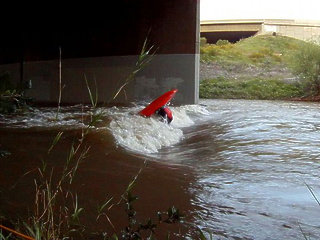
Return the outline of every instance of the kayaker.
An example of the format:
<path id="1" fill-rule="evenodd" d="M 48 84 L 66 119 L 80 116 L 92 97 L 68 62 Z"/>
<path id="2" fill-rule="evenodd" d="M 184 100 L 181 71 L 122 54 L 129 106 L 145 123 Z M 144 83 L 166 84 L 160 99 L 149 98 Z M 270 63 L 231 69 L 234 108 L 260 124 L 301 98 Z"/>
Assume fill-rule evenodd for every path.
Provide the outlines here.
<path id="1" fill-rule="evenodd" d="M 171 110 L 167 107 L 163 106 L 159 108 L 156 112 L 157 114 L 161 116 L 165 123 L 166 122 L 168 124 L 170 124 L 172 122 L 173 118 L 173 116 Z"/>

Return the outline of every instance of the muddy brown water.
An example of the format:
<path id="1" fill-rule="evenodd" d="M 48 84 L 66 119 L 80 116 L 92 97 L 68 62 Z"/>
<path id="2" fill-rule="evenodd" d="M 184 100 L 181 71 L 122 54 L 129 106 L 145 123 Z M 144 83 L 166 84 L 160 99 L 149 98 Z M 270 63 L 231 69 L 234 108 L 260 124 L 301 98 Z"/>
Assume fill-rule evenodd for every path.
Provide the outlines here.
<path id="1" fill-rule="evenodd" d="M 77 194 L 79 205 L 85 209 L 80 220 L 93 231 L 120 232 L 127 224 L 124 204 L 115 205 L 107 213 L 109 221 L 105 218 L 96 219 L 98 204 L 112 197 L 115 204 L 132 179 L 141 171 L 132 193 L 139 197 L 135 204 L 139 219 L 144 222 L 149 218 L 156 219 L 157 211 L 165 211 L 172 206 L 176 206 L 185 217 L 185 223 L 176 225 L 161 225 L 157 231 L 159 239 L 165 239 L 165 235 L 170 231 L 172 239 L 198 239 L 196 228 L 201 228 L 209 238 L 210 234 L 216 239 L 305 239 L 304 235 L 312 239 L 320 239 L 320 207 L 307 186 L 311 187 L 316 197 L 320 187 L 319 177 L 320 169 L 320 105 L 316 103 L 279 101 L 219 100 L 201 100 L 199 105 L 171 107 L 175 117 L 171 126 L 167 126 L 154 119 L 143 119 L 135 114 L 141 106 L 123 107 L 108 109 L 102 121 L 89 133 L 83 145 L 90 148 L 86 157 L 80 164 L 71 188 Z M 0 118 L 0 149 L 4 156 L 0 157 L 1 174 L 0 187 L 1 213 L 12 217 L 30 214 L 33 209 L 36 170 L 44 160 L 54 169 L 53 179 L 57 175 L 64 165 L 72 144 L 76 145 L 85 124 L 83 116 L 90 116 L 89 111 L 78 107 L 64 108 L 58 122 L 52 120 L 56 109 L 46 108 L 40 109 L 33 113 L 17 119 L 4 117 Z M 48 152 L 55 135 L 63 130 L 62 138 L 49 155 Z"/>

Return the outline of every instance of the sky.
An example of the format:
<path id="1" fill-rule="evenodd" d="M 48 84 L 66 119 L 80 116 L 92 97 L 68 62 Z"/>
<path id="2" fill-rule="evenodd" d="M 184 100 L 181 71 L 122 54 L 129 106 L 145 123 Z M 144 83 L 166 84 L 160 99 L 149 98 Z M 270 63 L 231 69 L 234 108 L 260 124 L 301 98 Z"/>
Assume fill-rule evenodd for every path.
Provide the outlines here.
<path id="1" fill-rule="evenodd" d="M 200 0 L 200 20 L 215 20 L 238 19 L 289 19 L 312 20 L 320 20 L 320 0 L 267 0 L 263 1 L 255 0 Z"/>

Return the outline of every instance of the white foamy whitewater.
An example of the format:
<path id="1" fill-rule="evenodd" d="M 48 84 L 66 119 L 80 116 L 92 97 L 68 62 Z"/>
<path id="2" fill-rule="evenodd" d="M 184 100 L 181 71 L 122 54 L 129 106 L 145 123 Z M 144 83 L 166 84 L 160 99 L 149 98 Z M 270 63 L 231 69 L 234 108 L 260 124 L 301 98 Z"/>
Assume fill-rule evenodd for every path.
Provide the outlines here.
<path id="1" fill-rule="evenodd" d="M 173 114 L 173 121 L 169 124 L 164 123 L 156 114 L 150 117 L 142 117 L 139 113 L 145 106 L 123 107 L 116 107 L 96 109 L 96 113 L 102 113 L 103 117 L 99 122 L 97 129 L 105 130 L 107 127 L 115 139 L 117 144 L 128 150 L 139 153 L 145 154 L 158 152 L 162 148 L 172 146 L 180 142 L 184 138 L 183 129 L 193 125 L 199 119 L 203 119 L 203 117 L 210 114 L 203 105 L 186 105 L 179 107 L 170 107 Z M 11 128 L 16 128 L 55 129 L 86 129 L 89 125 L 91 117 L 95 115 L 95 110 L 88 106 L 77 105 L 75 106 L 63 107 L 58 113 L 56 108 L 45 108 L 35 109 L 26 114 L 17 115 L 13 117 L 9 116 L 0 116 L 0 127 Z"/>
<path id="2" fill-rule="evenodd" d="M 197 105 L 185 105 L 187 106 L 175 107 L 170 107 L 173 114 L 173 121 L 169 124 L 162 122 L 156 114 L 150 117 L 143 117 L 137 113 L 143 108 L 139 107 L 130 108 L 125 111 L 118 111 L 113 114 L 113 119 L 110 124 L 110 129 L 118 144 L 132 151 L 142 153 L 155 153 L 162 148 L 171 146 L 180 142 L 183 138 L 183 128 L 191 126 L 195 124 L 194 122 L 198 115 L 209 115 L 209 113 L 203 106 Z"/>

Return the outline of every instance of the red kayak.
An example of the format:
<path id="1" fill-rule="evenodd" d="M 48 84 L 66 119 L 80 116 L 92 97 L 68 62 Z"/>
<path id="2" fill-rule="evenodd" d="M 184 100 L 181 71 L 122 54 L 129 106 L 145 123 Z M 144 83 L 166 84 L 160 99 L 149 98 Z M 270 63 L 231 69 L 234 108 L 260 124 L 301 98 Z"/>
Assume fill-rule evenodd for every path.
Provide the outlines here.
<path id="1" fill-rule="evenodd" d="M 147 106 L 142 110 L 139 113 L 144 116 L 149 117 L 153 114 L 154 114 L 156 110 L 165 105 L 172 99 L 178 90 L 179 89 L 174 89 L 172 90 L 167 92 L 162 95 L 153 101 Z"/>

